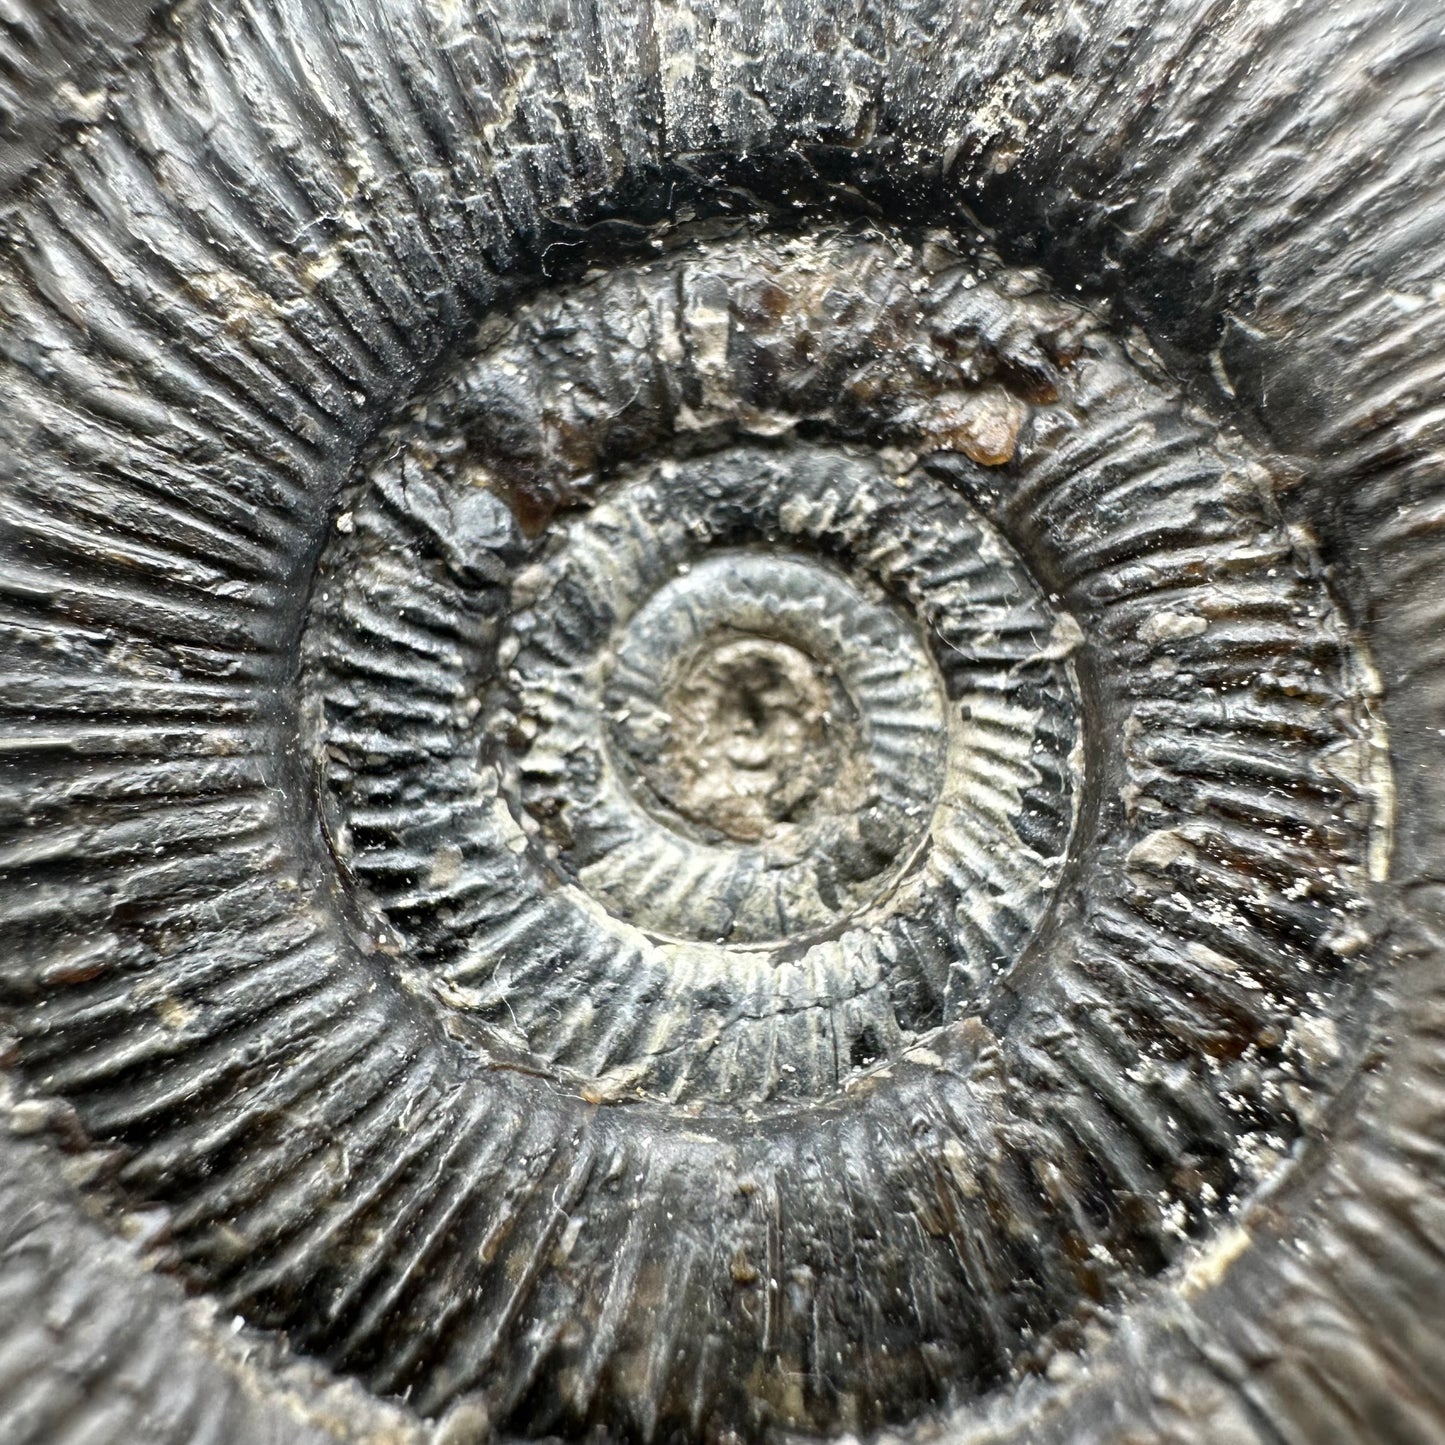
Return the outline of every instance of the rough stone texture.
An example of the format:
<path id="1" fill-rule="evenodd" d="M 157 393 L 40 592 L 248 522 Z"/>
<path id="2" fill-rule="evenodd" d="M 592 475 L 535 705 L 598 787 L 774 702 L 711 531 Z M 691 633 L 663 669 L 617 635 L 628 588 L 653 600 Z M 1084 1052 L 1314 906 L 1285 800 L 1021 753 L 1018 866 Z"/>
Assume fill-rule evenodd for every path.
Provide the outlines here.
<path id="1" fill-rule="evenodd" d="M 94 122 L 104 114 L 126 59 L 146 35 L 151 13 L 160 9 L 152 0 L 75 0 L 61 7 L 44 0 L 8 0 L 0 9 L 0 192 L 11 189 L 54 148 L 57 137 Z"/>
<path id="2" fill-rule="evenodd" d="M 179 6 L 140 41 L 129 11 L 0 10 L 6 235 L 0 273 L 0 847 L 7 1138 L 0 1159 L 0 1435 L 15 1440 L 471 1439 L 555 1431 L 680 1440 L 877 1428 L 950 1441 L 1437 1441 L 1445 1427 L 1442 908 L 1445 370 L 1445 39 L 1433 4 L 1162 1 L 1061 6 L 476 6 L 456 0 L 244 0 Z M 927 1002 L 819 1089 L 751 1113 L 725 1097 L 641 1098 L 605 1057 L 571 1073 L 502 1037 L 405 893 L 468 866 L 463 840 L 388 882 L 340 846 L 326 766 L 409 779 L 418 819 L 467 726 L 475 659 L 505 635 L 517 565 L 624 494 L 636 466 L 833 446 L 966 500 L 1021 556 L 1069 630 L 1084 719 L 1082 819 L 1044 919 L 1027 921 L 965 1010 Z M 343 723 L 312 642 L 333 560 L 364 552 L 395 565 L 340 649 L 396 709 L 356 756 L 366 696 Z M 773 293 L 780 235 L 841 248 L 842 288 Z M 986 281 L 937 322 L 939 242 Z M 675 316 L 686 404 L 684 426 L 647 329 Z M 649 257 L 685 270 L 671 314 L 637 277 Z"/>

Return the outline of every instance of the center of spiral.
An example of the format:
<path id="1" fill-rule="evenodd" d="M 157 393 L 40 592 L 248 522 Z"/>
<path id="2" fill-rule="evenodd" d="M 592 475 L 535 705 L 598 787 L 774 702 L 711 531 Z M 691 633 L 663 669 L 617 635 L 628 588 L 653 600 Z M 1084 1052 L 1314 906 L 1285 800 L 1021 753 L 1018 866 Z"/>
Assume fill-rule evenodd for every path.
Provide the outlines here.
<path id="1" fill-rule="evenodd" d="M 935 810 L 944 784 L 948 729 L 938 673 L 908 616 L 817 556 L 752 548 L 708 548 L 691 528 L 678 535 L 683 551 L 640 569 L 635 603 L 621 586 L 612 593 L 616 614 L 584 639 L 568 606 L 568 576 L 594 576 L 613 546 L 604 508 L 590 524 L 576 527 L 558 558 L 557 586 L 530 618 L 516 668 L 523 710 L 537 721 L 538 735 L 522 766 L 528 807 L 557 849 L 558 860 L 617 917 L 668 938 L 747 946 L 831 928 L 870 903 L 907 862 Z M 568 767 L 569 791 L 560 796 L 554 780 Z M 654 568 L 674 574 L 659 586 L 647 580 Z M 577 787 L 577 764 L 587 757 L 587 779 Z M 594 693 L 578 687 L 578 673 L 591 676 Z"/>
<path id="2" fill-rule="evenodd" d="M 465 611 L 473 642 L 439 654 L 466 681 L 453 729 L 357 735 L 357 782 L 337 785 L 332 837 L 386 893 L 389 914 L 440 980 L 448 1001 L 484 1020 L 493 1044 L 601 1087 L 693 1104 L 746 1107 L 826 1097 L 856 1071 L 896 1056 L 925 1031 L 975 1010 L 996 976 L 1022 953 L 1055 888 L 1075 826 L 1080 705 L 1057 614 L 1012 547 L 951 487 L 918 471 L 900 479 L 870 455 L 827 446 L 738 446 L 624 470 L 540 538 L 519 542 L 464 478 L 446 499 L 446 515 L 484 516 L 449 553 L 443 585 Z M 411 589 L 387 622 L 402 649 L 432 601 Z M 441 509 L 403 478 L 377 505 Z M 372 780 L 373 762 L 405 750 L 406 781 Z M 388 807 L 405 821 L 395 844 L 375 826 Z M 412 589 L 409 558 L 387 574 Z M 336 678 L 335 698 L 370 685 Z"/>
<path id="3" fill-rule="evenodd" d="M 809 817 L 823 793 L 834 791 L 845 771 L 846 757 L 837 716 L 841 699 L 837 681 L 808 655 L 783 641 L 757 636 L 722 640 L 704 650 L 669 694 L 673 724 L 657 789 L 685 819 L 744 843 L 776 835 L 788 824 Z"/>

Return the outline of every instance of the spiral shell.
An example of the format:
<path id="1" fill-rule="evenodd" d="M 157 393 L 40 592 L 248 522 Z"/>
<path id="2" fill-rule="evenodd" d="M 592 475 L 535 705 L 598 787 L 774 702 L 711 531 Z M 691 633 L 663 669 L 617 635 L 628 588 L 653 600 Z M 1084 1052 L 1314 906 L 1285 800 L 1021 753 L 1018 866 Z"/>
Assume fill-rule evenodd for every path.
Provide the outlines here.
<path id="1" fill-rule="evenodd" d="M 0 1073 L 0 1435 L 17 1441 L 584 1438 L 687 1441 L 892 1433 L 966 1440 L 1432 1440 L 1441 1427 L 1439 984 L 1441 314 L 1441 41 L 1428 7 L 1152 4 L 972 11 L 566 7 L 553 16 L 434 0 L 235 0 L 134 23 L 25 5 L 0 30 L 30 118 L 0 150 L 8 201 L 0 285 L 0 587 L 6 654 Z"/>

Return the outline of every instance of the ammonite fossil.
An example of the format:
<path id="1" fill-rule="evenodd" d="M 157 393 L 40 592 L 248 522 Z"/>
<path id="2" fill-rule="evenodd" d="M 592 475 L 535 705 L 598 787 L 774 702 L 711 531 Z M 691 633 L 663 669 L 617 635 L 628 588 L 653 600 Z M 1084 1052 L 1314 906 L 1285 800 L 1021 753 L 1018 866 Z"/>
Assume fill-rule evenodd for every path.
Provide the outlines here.
<path id="1" fill-rule="evenodd" d="M 75 9 L 28 0 L 0 11 L 0 613 L 5 653 L 0 921 L 0 1440 L 26 1442 L 618 1440 L 686 1445 L 808 1437 L 1011 1442 L 1433 1442 L 1445 1437 L 1445 1122 L 1441 887 L 1445 809 L 1445 29 L 1433 3 L 1160 0 L 1082 5 L 472 5 L 463 0 L 220 0 Z"/>

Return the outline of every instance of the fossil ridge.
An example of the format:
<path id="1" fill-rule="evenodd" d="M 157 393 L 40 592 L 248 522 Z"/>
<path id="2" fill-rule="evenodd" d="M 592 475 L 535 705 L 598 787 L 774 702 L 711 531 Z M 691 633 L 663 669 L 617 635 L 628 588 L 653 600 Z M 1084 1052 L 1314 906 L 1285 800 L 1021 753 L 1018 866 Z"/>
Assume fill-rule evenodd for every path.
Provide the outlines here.
<path id="1" fill-rule="evenodd" d="M 24 1 L 0 18 L 0 625 L 4 636 L 0 1008 L 8 1133 L 0 1145 L 0 1433 L 15 1441 L 573 1438 L 688 1441 L 895 1432 L 915 1440 L 1433 1440 L 1445 1415 L 1441 1392 L 1440 743 L 1441 38 L 1429 4 L 895 7 L 470 5 L 446 0 L 242 0 L 94 14 Z"/>

